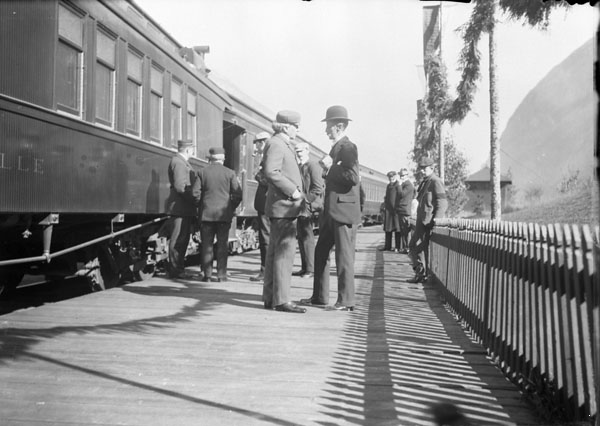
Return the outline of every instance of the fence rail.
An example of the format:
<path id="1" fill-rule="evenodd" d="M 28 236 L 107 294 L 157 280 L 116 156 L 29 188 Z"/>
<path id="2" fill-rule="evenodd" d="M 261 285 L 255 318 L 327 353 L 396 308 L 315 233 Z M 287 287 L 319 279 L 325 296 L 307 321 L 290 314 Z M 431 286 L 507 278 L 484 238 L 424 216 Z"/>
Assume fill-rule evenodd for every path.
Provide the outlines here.
<path id="1" fill-rule="evenodd" d="M 553 419 L 598 422 L 599 325 L 600 290 L 596 266 L 599 258 L 597 227 L 593 236 L 589 226 L 567 225 L 545 225 L 492 221 L 445 219 L 437 222 L 430 243 L 430 266 L 432 275 L 441 284 L 446 301 L 496 360 L 509 379 L 517 384 Z"/>

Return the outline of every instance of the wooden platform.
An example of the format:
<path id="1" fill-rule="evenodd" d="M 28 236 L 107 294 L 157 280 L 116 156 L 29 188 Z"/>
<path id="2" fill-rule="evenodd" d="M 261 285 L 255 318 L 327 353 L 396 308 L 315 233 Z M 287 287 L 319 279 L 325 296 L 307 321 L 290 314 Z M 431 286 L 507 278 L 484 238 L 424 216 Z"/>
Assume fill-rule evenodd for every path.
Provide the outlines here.
<path id="1" fill-rule="evenodd" d="M 197 281 L 171 281 L 161 277 L 1 316 L 0 383 L 0 425 L 10 425 L 390 425 L 434 425 L 431 407 L 438 402 L 453 402 L 475 424 L 541 424 L 516 389 L 489 361 L 482 347 L 470 341 L 458 323 L 444 307 L 435 288 L 404 281 L 412 275 L 406 255 L 375 250 L 384 237 L 380 227 L 360 231 L 356 254 L 357 304 L 356 312 L 331 312 L 312 307 L 303 315 L 263 310 L 261 298 L 262 284 L 247 280 L 258 271 L 258 251 L 230 257 L 230 283 L 204 283 Z M 310 296 L 313 281 L 294 277 L 292 295 L 295 300 Z M 335 301 L 336 282 L 333 278 L 331 301 Z"/>

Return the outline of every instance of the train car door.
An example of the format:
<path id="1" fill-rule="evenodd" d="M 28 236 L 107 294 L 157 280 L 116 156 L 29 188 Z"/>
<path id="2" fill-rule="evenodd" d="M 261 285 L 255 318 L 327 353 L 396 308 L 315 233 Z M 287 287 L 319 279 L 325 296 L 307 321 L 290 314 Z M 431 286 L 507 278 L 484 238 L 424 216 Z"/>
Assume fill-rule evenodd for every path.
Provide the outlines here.
<path id="1" fill-rule="evenodd" d="M 235 171 L 243 190 L 243 200 L 247 198 L 246 171 L 245 166 L 247 153 L 246 142 L 247 135 L 245 129 L 229 121 L 223 121 L 223 147 L 225 151 L 225 166 Z M 238 224 L 236 219 L 233 219 L 229 234 L 230 250 L 233 243 L 233 250 L 235 251 L 239 243 L 237 235 Z M 238 208 L 238 212 L 241 207 L 244 203 L 242 202 Z"/>

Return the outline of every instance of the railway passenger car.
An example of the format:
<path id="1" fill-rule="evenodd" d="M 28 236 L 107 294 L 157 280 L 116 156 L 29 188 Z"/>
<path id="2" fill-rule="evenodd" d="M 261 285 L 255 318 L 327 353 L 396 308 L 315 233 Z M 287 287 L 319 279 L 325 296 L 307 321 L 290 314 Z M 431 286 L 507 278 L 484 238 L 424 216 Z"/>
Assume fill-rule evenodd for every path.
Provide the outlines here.
<path id="1" fill-rule="evenodd" d="M 0 205 L 0 298 L 16 287 L 26 273 L 48 277 L 83 276 L 94 291 L 116 285 L 125 274 L 142 279 L 153 274 L 156 266 L 167 257 L 166 206 L 169 189 L 167 169 L 178 139 L 193 140 L 197 151 L 190 162 L 197 170 L 205 166 L 209 146 L 224 146 L 227 166 L 235 170 L 242 184 L 244 197 L 230 232 L 234 252 L 256 247 L 253 200 L 257 185 L 254 177 L 258 163 L 252 155 L 254 135 L 263 130 L 272 133 L 271 125 L 274 115 L 231 85 L 210 78 L 203 59 L 208 47 L 187 48 L 181 45 L 130 0 L 69 1 L 65 0 L 24 1 L 0 0 Z M 375 204 L 381 201 L 386 182 L 377 171 L 361 166 L 362 183 L 366 193 L 365 212 L 372 221 Z M 326 153 L 313 145 L 312 156 L 319 159 Z M 200 243 L 196 237 L 192 245 Z"/>
<path id="2" fill-rule="evenodd" d="M 50 276 L 83 275 L 95 289 L 115 285 L 124 267 L 143 275 L 164 253 L 164 243 L 146 241 L 162 225 L 169 189 L 166 171 L 178 139 L 190 139 L 196 143 L 196 156 L 190 161 L 197 167 L 202 167 L 209 147 L 223 144 L 223 113 L 231 103 L 229 96 L 206 76 L 202 48 L 187 49 L 180 45 L 131 1 L 0 1 L 0 229 L 0 292 L 14 288 L 25 273 Z"/>

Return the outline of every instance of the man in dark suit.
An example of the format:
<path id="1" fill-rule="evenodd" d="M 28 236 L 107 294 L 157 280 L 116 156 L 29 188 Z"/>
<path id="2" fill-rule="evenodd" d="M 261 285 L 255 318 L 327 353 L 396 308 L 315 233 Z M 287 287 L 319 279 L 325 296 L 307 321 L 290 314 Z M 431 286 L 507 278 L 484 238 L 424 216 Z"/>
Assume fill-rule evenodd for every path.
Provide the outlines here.
<path id="1" fill-rule="evenodd" d="M 170 186 L 170 192 L 167 202 L 167 213 L 171 216 L 169 225 L 171 230 L 169 244 L 169 262 L 166 270 L 171 278 L 177 278 L 188 279 L 192 277 L 184 271 L 184 261 L 190 237 L 191 229 L 196 213 L 196 209 L 192 193 L 192 186 L 195 173 L 188 160 L 193 153 L 194 147 L 192 142 L 179 140 L 177 144 L 178 153 L 172 157 L 168 169 L 168 175 Z"/>
<path id="2" fill-rule="evenodd" d="M 301 267 L 300 271 L 295 272 L 291 275 L 307 278 L 312 278 L 314 275 L 314 258 L 315 240 L 313 228 L 313 215 L 317 214 L 322 210 L 323 204 L 323 195 L 324 183 L 322 175 L 322 170 L 317 161 L 310 160 L 309 153 L 310 155 L 309 145 L 304 142 L 299 142 L 295 147 L 303 183 L 303 192 L 306 194 L 302 209 L 298 218 L 297 229 L 297 236 L 301 260 Z"/>
<path id="3" fill-rule="evenodd" d="M 329 297 L 329 255 L 331 250 L 335 245 L 335 254 L 338 282 L 338 297 L 335 305 L 327 307 L 331 310 L 353 311 L 355 302 L 354 268 L 356 235 L 358 226 L 361 222 L 359 165 L 356 145 L 349 140 L 345 133 L 349 120 L 347 110 L 342 106 L 333 106 L 327 109 L 325 121 L 326 125 L 325 131 L 333 144 L 331 152 L 320 161 L 325 173 L 325 192 L 324 207 L 319 224 L 319 236 L 315 250 L 315 271 L 312 296 L 308 299 L 303 299 L 301 303 L 310 305 L 327 306 Z"/>
<path id="4" fill-rule="evenodd" d="M 413 184 L 409 178 L 409 173 L 406 168 L 402 168 L 398 173 L 400 186 L 400 198 L 397 204 L 397 212 L 399 216 L 400 228 L 400 246 L 399 253 L 406 254 L 408 253 L 408 238 L 410 231 L 410 225 L 408 220 L 412 212 L 412 203 L 415 196 L 415 189 Z"/>
<path id="5" fill-rule="evenodd" d="M 307 310 L 297 306 L 290 301 L 290 288 L 293 265 L 296 247 L 296 222 L 300 213 L 303 196 L 302 189 L 302 181 L 293 145 L 298 129 L 301 115 L 293 111 L 281 111 L 276 115 L 276 120 L 273 124 L 274 136 L 268 140 L 264 154 L 263 163 L 264 172 L 269 185 L 265 207 L 265 214 L 270 218 L 271 230 L 270 240 L 267 251 L 263 292 L 264 308 L 269 309 L 274 308 L 279 311 L 297 313 L 303 313 Z"/>
<path id="6" fill-rule="evenodd" d="M 421 283 L 427 281 L 429 272 L 428 251 L 429 241 L 431 232 L 435 225 L 435 220 L 444 217 L 447 207 L 447 198 L 443 181 L 435 174 L 433 169 L 434 161 L 429 157 L 422 157 L 419 161 L 418 166 L 418 170 L 423 176 L 417 191 L 417 197 L 418 205 L 415 229 L 409 243 L 409 255 L 415 276 L 406 281 L 410 283 Z"/>
<path id="7" fill-rule="evenodd" d="M 260 272 L 257 275 L 250 278 L 251 281 L 263 281 L 267 249 L 270 238 L 270 220 L 265 214 L 265 208 L 266 196 L 268 188 L 268 183 L 262 169 L 262 162 L 264 149 L 266 141 L 269 137 L 268 132 L 261 132 L 256 135 L 254 142 L 254 155 L 256 173 L 255 178 L 258 184 L 254 200 L 254 207 L 257 212 L 260 256 L 261 262 Z"/>
<path id="8" fill-rule="evenodd" d="M 242 189 L 234 171 L 224 166 L 225 152 L 223 148 L 217 147 L 209 149 L 209 165 L 200 170 L 193 188 L 194 197 L 200 205 L 199 217 L 201 221 L 200 229 L 202 242 L 201 255 L 201 266 L 203 274 L 202 281 L 211 281 L 214 255 L 213 252 L 213 243 L 216 235 L 217 276 L 216 281 L 227 281 L 228 234 L 235 211 L 242 199 Z"/>

